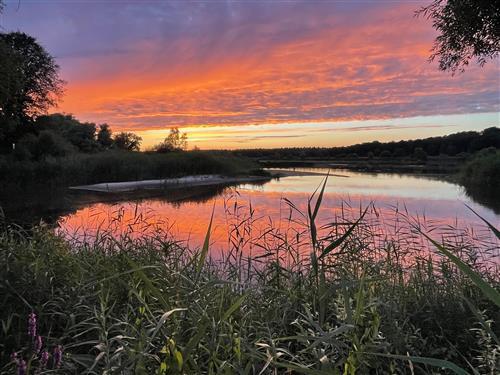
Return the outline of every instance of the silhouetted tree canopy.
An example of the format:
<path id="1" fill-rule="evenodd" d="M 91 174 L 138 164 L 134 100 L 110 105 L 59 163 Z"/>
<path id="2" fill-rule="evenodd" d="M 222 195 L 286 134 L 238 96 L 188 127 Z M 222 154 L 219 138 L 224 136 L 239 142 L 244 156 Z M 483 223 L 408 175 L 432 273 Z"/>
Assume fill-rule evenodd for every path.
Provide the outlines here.
<path id="1" fill-rule="evenodd" d="M 159 144 L 154 147 L 154 150 L 158 152 L 163 153 L 175 151 L 182 151 L 187 149 L 187 133 L 181 133 L 178 128 L 171 128 L 168 136 Z"/>
<path id="2" fill-rule="evenodd" d="M 36 118 L 27 132 L 21 135 L 17 141 L 13 153 L 15 158 L 19 160 L 42 160 L 48 157 L 59 157 L 68 155 L 72 153 L 92 153 L 114 148 L 134 151 L 139 149 L 141 138 L 132 133 L 120 133 L 113 140 L 111 128 L 106 124 L 100 125 L 98 133 L 96 124 L 88 122 L 81 122 L 71 115 L 55 113 L 57 114 L 43 115 Z"/>
<path id="3" fill-rule="evenodd" d="M 421 9 L 416 13 L 432 19 L 433 27 L 440 33 L 436 38 L 431 59 L 438 57 L 440 69 L 454 72 L 458 69 L 463 70 L 469 63 L 471 59 L 476 59 L 481 66 L 488 60 L 498 56 L 500 49 L 500 0 L 435 0 L 428 6 Z"/>
<path id="4" fill-rule="evenodd" d="M 83 123 L 74 118 L 72 115 L 60 114 L 53 114 L 38 117 L 35 122 L 34 125 L 35 130 L 39 131 L 48 130 L 56 133 L 73 145 L 79 152 L 89 152 L 96 151 L 100 148 L 96 138 L 96 125 L 93 123 Z"/>
<path id="5" fill-rule="evenodd" d="M 8 87 L 9 94 L 2 103 L 1 111 L 4 117 L 16 117 L 23 120 L 30 119 L 45 113 L 48 109 L 56 104 L 58 97 L 62 94 L 63 82 L 58 76 L 59 68 L 54 59 L 33 37 L 21 32 L 0 33 L 0 40 L 3 44 L 2 53 L 0 61 L 5 61 L 10 65 L 14 64 L 14 72 L 18 85 Z"/>
<path id="6" fill-rule="evenodd" d="M 110 148 L 113 144 L 112 133 L 111 129 L 108 124 L 103 124 L 99 126 L 99 130 L 97 134 L 97 142 L 105 149 Z"/>
<path id="7" fill-rule="evenodd" d="M 122 150 L 133 151 L 139 151 L 142 138 L 133 133 L 129 132 L 121 132 L 117 134 L 113 139 L 115 147 Z"/>

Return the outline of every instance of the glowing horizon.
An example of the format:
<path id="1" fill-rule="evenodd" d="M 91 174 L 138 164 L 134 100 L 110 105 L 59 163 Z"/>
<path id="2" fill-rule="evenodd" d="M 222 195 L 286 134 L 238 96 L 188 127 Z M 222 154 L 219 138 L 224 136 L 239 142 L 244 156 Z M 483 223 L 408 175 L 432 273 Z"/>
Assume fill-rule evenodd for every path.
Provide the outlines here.
<path id="1" fill-rule="evenodd" d="M 143 137 L 145 148 L 159 141 L 171 127 L 179 127 L 190 134 L 190 146 L 204 148 L 241 148 L 299 146 L 335 146 L 374 140 L 396 140 L 441 135 L 464 130 L 479 130 L 500 124 L 498 59 L 487 63 L 485 67 L 470 66 L 465 73 L 454 76 L 438 71 L 437 64 L 427 62 L 435 34 L 428 20 L 414 17 L 414 11 L 429 1 L 396 2 L 392 1 L 306 2 L 297 0 L 284 2 L 195 1 L 94 3 L 76 2 L 22 2 L 17 11 L 17 2 L 7 1 L 6 11 L 0 22 L 6 31 L 19 29 L 36 37 L 58 61 L 63 79 L 68 81 L 67 91 L 58 111 L 71 113 L 81 120 L 108 124 L 116 131 L 134 131 Z"/>

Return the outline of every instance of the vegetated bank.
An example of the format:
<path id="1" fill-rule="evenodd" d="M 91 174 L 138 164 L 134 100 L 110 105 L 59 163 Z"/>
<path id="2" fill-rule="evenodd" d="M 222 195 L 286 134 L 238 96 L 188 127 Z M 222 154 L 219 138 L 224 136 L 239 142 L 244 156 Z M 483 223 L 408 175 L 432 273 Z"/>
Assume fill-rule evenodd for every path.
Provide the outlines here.
<path id="1" fill-rule="evenodd" d="M 458 176 L 458 180 L 464 187 L 467 193 L 477 201 L 492 207 L 500 212 L 500 150 L 489 148 L 478 153 L 463 165 Z"/>
<path id="2" fill-rule="evenodd" d="M 407 172 L 453 174 L 459 171 L 462 164 L 479 151 L 488 148 L 500 149 L 500 128 L 492 127 L 479 132 L 473 131 L 456 133 L 445 136 L 393 142 L 369 142 L 341 147 L 316 147 L 240 150 L 234 151 L 235 155 L 248 157 L 260 161 L 267 166 L 330 166 L 349 169 L 379 172 Z"/>
<path id="3" fill-rule="evenodd" d="M 395 236 L 381 241 L 376 226 L 367 219 L 368 215 L 377 216 L 372 206 L 361 218 L 346 214 L 343 221 L 327 232 L 314 223 L 321 201 L 311 201 L 307 225 L 299 231 L 271 224 L 259 241 L 261 252 L 250 257 L 241 245 L 250 239 L 252 231 L 242 230 L 253 221 L 236 222 L 228 234 L 230 248 L 221 259 L 211 259 L 208 244 L 200 249 L 188 249 L 161 231 L 150 231 L 151 235 L 138 237 L 131 233 L 115 239 L 111 233 L 101 232 L 97 238 L 70 242 L 45 227 L 37 227 L 28 233 L 10 226 L 0 230 L 0 286 L 2 333 L 0 340 L 0 373 L 12 373 L 24 365 L 30 373 L 112 373 L 161 374 L 222 373 L 261 374 L 292 373 L 315 374 L 413 374 L 494 373 L 498 370 L 499 302 L 494 300 L 496 291 L 485 295 L 481 290 L 499 289 L 498 265 L 483 261 L 499 242 L 492 234 L 490 240 L 472 238 L 472 232 L 448 228 L 439 245 L 464 261 L 465 265 L 452 258 L 439 256 L 418 245 L 424 237 L 415 233 L 417 227 L 424 231 L 426 223 L 416 223 L 410 218 L 399 216 L 407 227 Z M 440 237 L 435 227 L 429 235 Z"/>
<path id="4" fill-rule="evenodd" d="M 72 154 L 62 157 L 47 158 L 37 161 L 18 161 L 6 158 L 0 158 L 0 179 L 4 186 L 26 186 L 32 184 L 45 184 L 53 186 L 61 186 L 80 185 L 104 182 L 112 182 L 177 177 L 201 174 L 219 174 L 231 176 L 256 174 L 261 173 L 258 166 L 255 162 L 230 155 L 225 155 L 202 151 L 187 151 L 164 154 L 130 151 L 110 150 L 96 153 L 80 153 Z"/>
<path id="5" fill-rule="evenodd" d="M 47 116 L 39 116 L 18 140 L 0 155 L 0 182 L 5 187 L 21 188 L 34 185 L 57 187 L 63 187 L 96 183 L 168 178 L 202 174 L 219 174 L 228 176 L 262 174 L 257 163 L 248 159 L 230 154 L 205 151 L 186 151 L 186 136 L 173 128 L 170 135 L 153 151 L 139 152 L 141 138 L 130 132 L 121 132 L 114 134 L 107 124 L 82 123 L 70 115 L 54 114 Z"/>

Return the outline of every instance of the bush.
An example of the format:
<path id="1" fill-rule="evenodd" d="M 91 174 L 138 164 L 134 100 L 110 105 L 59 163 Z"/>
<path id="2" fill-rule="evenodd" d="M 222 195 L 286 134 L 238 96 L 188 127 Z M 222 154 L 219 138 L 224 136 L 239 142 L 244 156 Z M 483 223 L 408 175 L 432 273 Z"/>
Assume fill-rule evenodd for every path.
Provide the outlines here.
<path id="1" fill-rule="evenodd" d="M 498 197 L 500 190 L 500 151 L 491 148 L 487 148 L 476 154 L 472 159 L 468 160 L 459 172 L 458 180 L 465 187 L 465 191 L 475 200 L 491 207 L 497 212 L 500 212 L 500 205 Z"/>
<path id="2" fill-rule="evenodd" d="M 464 165 L 460 173 L 460 180 L 465 187 L 469 189 L 482 189 L 493 192 L 500 192 L 500 151 L 490 148 L 488 148 L 481 151 L 474 157 Z"/>
<path id="3" fill-rule="evenodd" d="M 414 150 L 413 156 L 416 160 L 423 163 L 426 162 L 427 158 L 427 154 L 422 148 L 418 147 Z"/>

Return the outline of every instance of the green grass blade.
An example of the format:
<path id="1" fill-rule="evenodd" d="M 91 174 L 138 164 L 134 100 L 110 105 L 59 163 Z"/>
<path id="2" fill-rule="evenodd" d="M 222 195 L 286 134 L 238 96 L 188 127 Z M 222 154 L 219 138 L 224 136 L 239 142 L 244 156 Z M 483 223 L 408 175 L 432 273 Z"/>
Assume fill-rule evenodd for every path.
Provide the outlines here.
<path id="1" fill-rule="evenodd" d="M 323 197 L 330 171 L 329 173 L 329 170 L 325 178 L 319 193 L 312 216 L 313 219 L 315 219 L 319 211 Z"/>
<path id="2" fill-rule="evenodd" d="M 130 257 L 126 256 L 126 260 L 134 271 L 134 272 L 144 283 L 149 292 L 155 296 L 164 308 L 167 308 L 169 305 L 165 299 L 163 293 L 156 287 L 154 285 L 152 281 L 146 274 L 143 270 L 143 267 L 139 267 Z"/>
<path id="3" fill-rule="evenodd" d="M 161 327 L 163 326 L 166 321 L 173 313 L 178 312 L 185 311 L 188 309 L 184 308 L 176 308 L 166 312 L 162 315 L 155 328 L 152 335 L 151 336 L 151 341 L 153 341 Z"/>
<path id="4" fill-rule="evenodd" d="M 492 301 L 500 308 L 500 293 L 483 279 L 464 262 L 459 258 L 446 249 L 446 248 L 431 238 L 426 234 L 421 232 L 437 249 L 449 259 L 464 273 L 469 276 L 476 286 L 478 286 L 486 297 L 487 297 Z"/>
<path id="5" fill-rule="evenodd" d="M 466 204 L 464 205 L 470 210 L 486 224 L 495 235 L 498 238 L 496 239 L 500 239 L 500 230 L 499 230 L 485 219 L 481 216 L 469 206 Z"/>
<path id="6" fill-rule="evenodd" d="M 472 311 L 476 318 L 480 323 L 483 328 L 491 337 L 496 343 L 498 345 L 500 345 L 500 341 L 489 325 L 487 323 L 479 311 L 466 297 L 463 298 L 466 303 L 471 311 Z"/>
<path id="7" fill-rule="evenodd" d="M 352 232 L 359 224 L 367 213 L 369 206 L 368 206 L 363 213 L 359 218 L 342 236 L 331 243 L 323 249 L 322 254 L 318 257 L 321 259 L 327 255 L 332 251 L 343 243 L 349 236 Z"/>
<path id="8" fill-rule="evenodd" d="M 311 204 L 314 197 L 319 188 L 319 186 L 314 192 L 308 200 L 308 214 L 310 229 L 311 241 L 314 249 L 316 249 L 317 241 L 317 230 L 315 220 L 320 208 L 323 197 L 324 191 L 326 187 L 326 184 L 328 180 L 329 171 L 323 182 L 317 199 L 315 205 L 314 210 L 312 209 Z"/>
<path id="9" fill-rule="evenodd" d="M 469 373 L 460 367 L 449 361 L 445 360 L 438 359 L 426 357 L 409 356 L 401 355 L 390 354 L 374 353 L 366 353 L 366 354 L 384 357 L 389 358 L 397 359 L 405 361 L 410 361 L 414 363 L 419 363 L 441 368 L 442 369 L 447 369 L 452 371 L 456 374 L 461 375 L 470 375 Z"/>
<path id="10" fill-rule="evenodd" d="M 247 296 L 247 294 L 243 294 L 240 298 L 237 299 L 235 303 L 234 302 L 224 314 L 222 318 L 222 322 L 226 320 L 240 307 Z"/>
<path id="11" fill-rule="evenodd" d="M 207 231 L 202 248 L 200 253 L 199 260 L 196 270 L 196 280 L 198 280 L 201 274 L 202 269 L 205 263 L 207 255 L 208 255 L 210 240 L 211 231 L 212 227 L 214 214 L 215 210 L 215 200 L 214 203 L 208 228 Z"/>

